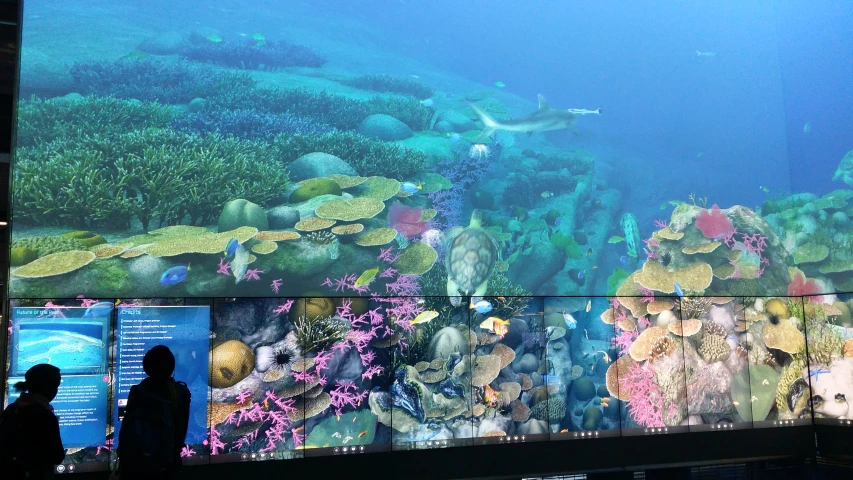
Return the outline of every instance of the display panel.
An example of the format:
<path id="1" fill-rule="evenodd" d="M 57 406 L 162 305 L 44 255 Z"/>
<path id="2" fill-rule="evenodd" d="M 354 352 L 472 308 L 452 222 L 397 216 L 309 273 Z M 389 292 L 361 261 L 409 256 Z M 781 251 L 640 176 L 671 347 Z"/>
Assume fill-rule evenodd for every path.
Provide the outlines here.
<path id="1" fill-rule="evenodd" d="M 615 335 L 613 343 L 618 350 L 618 359 L 607 369 L 608 390 L 625 403 L 621 418 L 622 435 L 643 435 L 687 432 L 689 423 L 686 378 L 686 358 L 693 353 L 693 345 L 684 341 L 683 324 L 679 310 L 680 299 L 662 296 L 655 296 L 654 292 L 641 286 L 630 277 L 619 287 L 618 293 L 627 295 L 610 298 L 610 309 L 601 316 L 604 323 L 614 323 Z"/>
<path id="2" fill-rule="evenodd" d="M 329 398 L 320 388 L 318 376 L 313 374 L 313 362 L 307 354 L 315 346 L 314 339 L 323 332 L 314 331 L 306 320 L 319 318 L 320 314 L 331 315 L 335 310 L 331 299 L 313 298 L 308 299 L 220 299 L 215 302 L 211 336 L 210 365 L 209 447 L 211 463 L 292 459 L 304 457 L 305 420 L 328 408 Z M 319 390 L 319 398 L 307 396 L 308 391 Z"/>
<path id="3" fill-rule="evenodd" d="M 36 364 L 47 363 L 60 368 L 62 380 L 56 397 L 51 403 L 59 420 L 60 435 L 67 450 L 63 463 L 57 467 L 57 472 L 80 472 L 106 469 L 112 444 L 113 430 L 109 412 L 110 385 L 113 381 L 109 367 L 109 342 L 114 303 L 110 300 L 101 302 L 81 301 L 13 301 L 10 310 L 9 364 L 8 362 L 6 406 L 20 396 L 13 388 L 15 383 L 23 380 L 27 370 Z"/>
<path id="4" fill-rule="evenodd" d="M 609 392 L 614 385 L 608 381 L 607 374 L 609 367 L 617 359 L 618 349 L 613 345 L 615 329 L 612 322 L 604 322 L 612 306 L 606 297 L 588 298 L 581 297 L 567 298 L 546 297 L 544 303 L 547 349 L 546 359 L 550 370 L 546 378 L 549 387 L 549 406 L 558 409 L 554 413 L 558 414 L 561 400 L 566 409 L 557 426 L 552 428 L 550 440 L 581 439 L 591 439 L 619 435 L 621 402 L 618 398 L 618 391 Z M 553 337 L 565 330 L 564 337 Z"/>
<path id="5" fill-rule="evenodd" d="M 784 390 L 786 403 L 789 410 L 784 418 L 807 419 L 812 414 L 815 423 L 848 427 L 852 425 L 853 408 L 849 406 L 853 398 L 853 333 L 850 319 L 850 307 L 851 293 L 837 296 L 819 296 L 805 297 L 798 302 L 792 302 L 792 315 L 804 315 L 808 365 L 783 373 L 783 379 L 789 379 L 790 386 Z"/>
<path id="6" fill-rule="evenodd" d="M 206 457 L 209 453 L 208 417 L 210 390 L 208 386 L 210 349 L 211 305 L 191 298 L 187 303 L 182 299 L 160 300 L 138 299 L 124 301 L 116 307 L 116 322 L 113 372 L 115 376 L 112 395 L 113 422 L 115 426 L 114 445 L 118 446 L 119 434 L 128 404 L 128 398 L 131 388 L 147 378 L 142 365 L 144 355 L 154 346 L 163 345 L 169 348 L 175 357 L 174 380 L 185 382 L 191 394 L 188 428 L 181 456 L 185 464 L 207 463 Z"/>
<path id="7" fill-rule="evenodd" d="M 725 297 L 692 297 L 679 299 L 676 307 L 682 318 L 681 324 L 684 349 L 685 372 L 688 404 L 688 423 L 691 431 L 725 431 L 744 428 L 752 428 L 753 422 L 763 420 L 775 400 L 775 385 L 772 375 L 766 373 L 762 367 L 752 365 L 744 348 L 738 348 L 743 343 L 750 346 L 751 334 L 738 337 L 738 332 L 745 332 L 744 316 L 752 316 L 751 311 L 744 311 L 743 298 Z M 763 374 L 757 383 L 751 380 L 751 374 Z"/>

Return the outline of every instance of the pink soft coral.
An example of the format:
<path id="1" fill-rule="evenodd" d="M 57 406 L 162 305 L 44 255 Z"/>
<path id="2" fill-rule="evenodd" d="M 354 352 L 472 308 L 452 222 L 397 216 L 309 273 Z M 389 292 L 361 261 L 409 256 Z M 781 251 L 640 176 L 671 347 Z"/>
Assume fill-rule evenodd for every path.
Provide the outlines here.
<path id="1" fill-rule="evenodd" d="M 715 203 L 710 211 L 703 210 L 697 215 L 695 223 L 696 226 L 706 238 L 719 239 L 729 239 L 735 232 L 735 228 L 731 220 L 719 208 Z"/>
<path id="2" fill-rule="evenodd" d="M 420 220 L 423 210 L 419 207 L 413 208 L 404 206 L 400 202 L 396 202 L 389 207 L 387 221 L 390 227 L 395 229 L 402 234 L 409 240 L 421 234 L 428 229 L 428 222 Z"/>
<path id="3" fill-rule="evenodd" d="M 820 283 L 814 279 L 807 279 L 804 273 L 798 272 L 791 280 L 787 289 L 789 296 L 808 296 L 821 294 L 823 289 Z"/>
<path id="4" fill-rule="evenodd" d="M 635 363 L 630 368 L 627 376 L 619 378 L 620 395 L 624 389 L 628 394 L 627 408 L 630 415 L 637 424 L 644 427 L 665 427 L 663 413 L 665 398 L 661 388 L 656 381 L 656 375 L 651 366 Z"/>

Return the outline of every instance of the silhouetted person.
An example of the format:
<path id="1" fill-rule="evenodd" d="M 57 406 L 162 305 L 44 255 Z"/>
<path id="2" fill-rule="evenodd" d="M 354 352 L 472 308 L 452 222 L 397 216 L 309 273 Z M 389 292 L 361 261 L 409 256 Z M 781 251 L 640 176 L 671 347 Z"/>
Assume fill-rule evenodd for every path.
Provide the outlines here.
<path id="1" fill-rule="evenodd" d="M 185 383 L 176 381 L 172 377 L 175 367 L 175 357 L 167 346 L 159 345 L 149 350 L 143 358 L 143 368 L 148 377 L 130 390 L 126 409 L 119 436 L 118 451 L 121 480 L 136 479 L 170 478 L 181 466 L 180 453 L 183 447 L 188 428 L 191 395 Z"/>
<path id="2" fill-rule="evenodd" d="M 38 364 L 29 369 L 25 375 L 25 381 L 16 383 L 13 388 L 22 394 L 5 409 L 0 417 L 0 469 L 4 480 L 53 478 L 54 467 L 64 460 L 65 454 L 60 435 L 58 419 L 54 413 L 50 402 L 56 397 L 61 380 L 60 370 L 56 367 L 48 364 Z"/>

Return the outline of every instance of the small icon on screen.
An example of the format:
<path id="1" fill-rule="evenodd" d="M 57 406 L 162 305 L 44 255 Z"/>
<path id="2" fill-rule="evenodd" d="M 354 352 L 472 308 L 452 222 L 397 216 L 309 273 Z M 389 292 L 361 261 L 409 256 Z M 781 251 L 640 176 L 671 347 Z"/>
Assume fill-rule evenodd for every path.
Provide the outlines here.
<path id="1" fill-rule="evenodd" d="M 123 407 L 127 405 L 127 399 L 119 399 L 118 402 L 118 406 Z"/>

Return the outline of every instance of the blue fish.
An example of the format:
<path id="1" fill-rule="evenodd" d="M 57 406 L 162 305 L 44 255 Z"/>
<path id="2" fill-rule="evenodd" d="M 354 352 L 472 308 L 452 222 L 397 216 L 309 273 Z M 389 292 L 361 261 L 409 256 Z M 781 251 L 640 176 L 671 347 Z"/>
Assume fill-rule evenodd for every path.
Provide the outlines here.
<path id="1" fill-rule="evenodd" d="M 403 182 L 401 185 L 401 189 L 402 191 L 410 194 L 414 194 L 418 192 L 422 187 L 421 185 L 417 185 L 411 182 Z"/>
<path id="2" fill-rule="evenodd" d="M 168 269 L 162 274 L 159 283 L 165 285 L 172 285 L 177 284 L 182 282 L 186 279 L 189 270 L 189 266 L 178 265 L 172 267 Z"/>
<path id="3" fill-rule="evenodd" d="M 681 286 L 678 282 L 675 282 L 674 285 L 674 289 L 679 298 L 681 298 L 685 295 L 684 294 L 683 290 Z"/>
<path id="4" fill-rule="evenodd" d="M 628 257 L 625 255 L 624 255 L 619 258 L 620 263 L 625 264 L 627 264 L 628 260 Z"/>
<path id="5" fill-rule="evenodd" d="M 583 280 L 584 276 L 584 271 L 579 271 L 577 275 L 577 279 L 579 280 Z"/>
<path id="6" fill-rule="evenodd" d="M 570 313 L 564 312 L 563 313 L 564 321 L 565 321 L 567 328 L 571 330 L 576 328 L 577 326 L 577 322 Z"/>
<path id="7" fill-rule="evenodd" d="M 434 102 L 433 100 L 428 98 L 428 99 L 423 100 L 420 102 L 423 106 L 427 107 L 431 107 L 434 106 Z"/>
<path id="8" fill-rule="evenodd" d="M 235 253 L 240 244 L 236 238 L 233 238 L 229 240 L 224 253 L 227 259 L 228 258 L 232 257 Z"/>
<path id="9" fill-rule="evenodd" d="M 470 306 L 470 309 L 474 309 L 477 313 L 484 314 L 489 313 L 493 308 L 491 303 L 485 300 L 482 300 L 476 303 L 472 303 Z"/>
<path id="10" fill-rule="evenodd" d="M 557 217 L 554 222 L 555 227 L 560 225 L 562 221 L 562 217 Z"/>
<path id="11" fill-rule="evenodd" d="M 454 142 L 457 142 L 462 140 L 462 136 L 458 133 L 450 133 L 448 137 Z"/>
<path id="12" fill-rule="evenodd" d="M 550 374 L 545 374 L 547 375 L 542 375 L 543 381 L 547 384 L 555 384 L 560 382 L 560 378 L 558 376 Z"/>
<path id="13" fill-rule="evenodd" d="M 85 318 L 94 318 L 103 317 L 109 315 L 114 307 L 113 302 L 105 301 L 100 301 L 87 308 L 83 316 Z"/>

